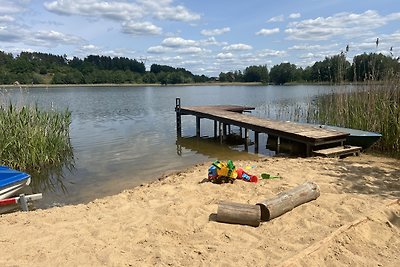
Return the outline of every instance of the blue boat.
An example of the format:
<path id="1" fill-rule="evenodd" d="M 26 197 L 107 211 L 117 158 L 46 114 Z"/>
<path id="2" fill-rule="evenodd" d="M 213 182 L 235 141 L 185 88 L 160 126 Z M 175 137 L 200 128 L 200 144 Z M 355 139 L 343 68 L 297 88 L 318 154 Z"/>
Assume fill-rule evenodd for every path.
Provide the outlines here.
<path id="1" fill-rule="evenodd" d="M 346 139 L 345 144 L 353 146 L 357 146 L 362 147 L 363 151 L 364 150 L 370 147 L 379 140 L 382 136 L 380 133 L 378 133 L 366 131 L 355 129 L 326 125 L 317 125 L 317 127 L 326 129 L 340 132 L 349 133 L 349 134 Z"/>
<path id="2" fill-rule="evenodd" d="M 29 185 L 31 181 L 31 177 L 29 174 L 19 171 L 10 168 L 6 166 L 0 166 L 0 200 L 8 198 L 17 194 L 23 189 Z"/>

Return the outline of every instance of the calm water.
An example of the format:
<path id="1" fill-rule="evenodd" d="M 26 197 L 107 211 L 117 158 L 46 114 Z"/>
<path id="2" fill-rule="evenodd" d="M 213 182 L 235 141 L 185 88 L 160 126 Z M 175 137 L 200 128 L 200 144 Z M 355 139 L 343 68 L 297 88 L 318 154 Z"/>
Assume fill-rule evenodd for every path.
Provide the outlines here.
<path id="1" fill-rule="evenodd" d="M 214 142 L 192 138 L 195 134 L 195 117 L 185 115 L 182 120 L 183 139 L 177 140 L 174 109 L 176 97 L 180 97 L 182 106 L 228 104 L 246 105 L 257 107 L 251 115 L 261 117 L 273 116 L 282 105 L 302 105 L 317 95 L 331 92 L 333 87 L 307 86 L 194 86 L 191 87 L 89 87 L 47 88 L 17 89 L 8 89 L 4 95 L 10 96 L 17 101 L 36 102 L 45 108 L 63 109 L 68 108 L 72 113 L 72 121 L 70 134 L 76 160 L 76 169 L 73 173 L 66 172 L 63 183 L 67 191 L 44 192 L 44 199 L 40 205 L 45 208 L 52 205 L 83 203 L 136 186 L 144 182 L 153 180 L 163 173 L 183 169 L 193 164 L 218 159 L 242 159 L 258 157 L 251 145 L 248 154 L 242 145 L 233 146 L 219 145 Z M 213 136 L 213 121 L 201 120 L 201 136 Z M 264 148 L 266 136 L 260 135 L 260 152 L 264 155 L 272 155 L 275 153 Z M 208 170 L 204 170 L 205 178 Z"/>

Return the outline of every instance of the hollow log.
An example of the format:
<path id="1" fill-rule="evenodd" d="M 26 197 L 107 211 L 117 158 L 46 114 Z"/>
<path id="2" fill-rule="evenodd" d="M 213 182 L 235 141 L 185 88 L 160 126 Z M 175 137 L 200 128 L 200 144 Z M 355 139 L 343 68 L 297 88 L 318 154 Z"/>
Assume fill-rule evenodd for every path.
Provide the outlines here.
<path id="1" fill-rule="evenodd" d="M 256 205 L 243 204 L 230 202 L 219 202 L 218 209 L 216 219 L 219 222 L 247 225 L 254 226 L 256 227 L 260 225 L 261 213 L 260 206 Z"/>
<path id="2" fill-rule="evenodd" d="M 281 215 L 304 203 L 317 199 L 320 195 L 320 191 L 318 185 L 313 182 L 305 182 L 305 183 L 291 189 L 287 191 L 279 193 L 279 194 L 272 198 L 261 201 L 255 205 L 260 206 L 261 212 L 261 221 L 268 221 Z"/>

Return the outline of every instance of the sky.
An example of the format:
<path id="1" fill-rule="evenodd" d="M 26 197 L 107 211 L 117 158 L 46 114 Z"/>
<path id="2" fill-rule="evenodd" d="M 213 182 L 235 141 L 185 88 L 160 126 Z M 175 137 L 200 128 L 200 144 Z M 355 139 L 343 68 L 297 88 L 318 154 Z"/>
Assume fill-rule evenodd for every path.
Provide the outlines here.
<path id="1" fill-rule="evenodd" d="M 210 76 L 218 76 L 220 72 L 243 70 L 250 65 L 267 65 L 269 69 L 277 64 L 289 62 L 300 67 L 309 66 L 328 57 L 344 52 L 350 62 L 355 55 L 366 53 L 380 53 L 397 58 L 400 54 L 400 6 L 398 0 L 278 0 L 141 0 L 50 0 L 46 1 L 24 0 L 0 0 L 0 50 L 17 55 L 22 51 L 39 52 L 83 58 L 89 55 L 101 55 L 115 57 L 128 57 L 145 63 L 147 70 L 153 64 L 159 64 L 185 68 L 195 74 Z"/>

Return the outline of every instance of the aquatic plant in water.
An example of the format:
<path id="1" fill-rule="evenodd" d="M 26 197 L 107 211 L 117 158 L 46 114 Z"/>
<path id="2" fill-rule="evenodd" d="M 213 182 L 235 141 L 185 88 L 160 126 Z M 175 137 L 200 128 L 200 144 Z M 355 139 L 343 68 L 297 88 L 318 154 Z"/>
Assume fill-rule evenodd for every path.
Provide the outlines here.
<path id="1" fill-rule="evenodd" d="M 61 188 L 64 192 L 65 188 L 62 183 L 63 173 L 64 167 L 72 171 L 74 163 L 73 151 L 69 135 L 69 128 L 71 121 L 71 113 L 68 109 L 62 112 L 52 110 L 46 111 L 40 110 L 37 105 L 31 106 L 25 105 L 18 107 L 10 102 L 7 104 L 0 104 L 0 164 L 9 166 L 13 168 L 25 171 L 31 174 L 32 178 L 32 186 L 35 191 L 40 190 L 55 190 L 56 186 Z"/>

